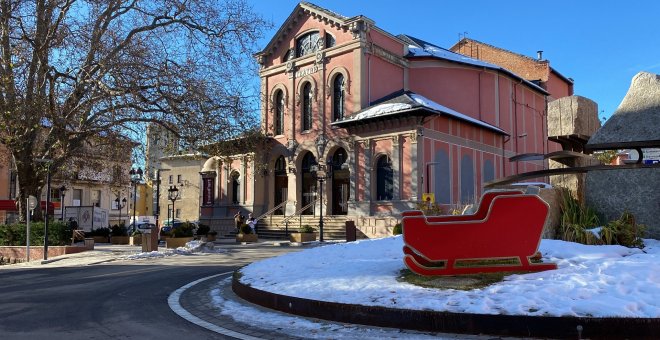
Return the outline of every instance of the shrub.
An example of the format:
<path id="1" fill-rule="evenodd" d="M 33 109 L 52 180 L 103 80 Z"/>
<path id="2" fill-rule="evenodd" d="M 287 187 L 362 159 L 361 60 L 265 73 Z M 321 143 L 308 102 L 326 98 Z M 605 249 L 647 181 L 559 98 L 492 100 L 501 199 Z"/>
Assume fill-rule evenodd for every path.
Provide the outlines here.
<path id="1" fill-rule="evenodd" d="M 108 237 L 110 234 L 110 228 L 106 227 L 102 227 L 102 228 L 93 229 L 89 234 L 89 236 L 95 236 Z"/>
<path id="2" fill-rule="evenodd" d="M 569 190 L 562 190 L 561 215 L 560 233 L 559 235 L 562 240 L 587 244 L 602 244 L 602 240 L 591 232 L 585 229 L 595 227 L 599 225 L 599 220 L 595 211 L 590 208 L 585 206 L 572 197 Z"/>
<path id="3" fill-rule="evenodd" d="M 393 235 L 398 235 L 402 234 L 402 227 L 401 223 L 398 223 L 394 226 L 393 231 Z"/>
<path id="4" fill-rule="evenodd" d="M 252 228 L 250 228 L 250 226 L 246 224 L 242 224 L 240 229 L 240 233 L 245 234 L 252 234 Z"/>
<path id="5" fill-rule="evenodd" d="M 446 213 L 445 209 L 436 203 L 432 203 L 420 201 L 416 203 L 416 208 L 414 209 L 424 212 L 425 215 L 429 216 L 433 216 L 442 215 Z"/>
<path id="6" fill-rule="evenodd" d="M 307 225 L 304 225 L 300 226 L 299 231 L 301 233 L 311 233 L 315 232 L 315 229 L 309 225 L 305 224 Z"/>
<path id="7" fill-rule="evenodd" d="M 122 225 L 122 226 L 117 225 L 113 225 L 111 229 L 111 235 L 114 236 L 128 236 L 128 231 L 126 227 Z"/>
<path id="8" fill-rule="evenodd" d="M 198 235 L 206 235 L 209 233 L 210 229 L 211 228 L 207 225 L 203 224 L 199 224 L 196 233 Z"/>
<path id="9" fill-rule="evenodd" d="M 643 248 L 644 244 L 642 238 L 645 236 L 647 227 L 642 224 L 636 224 L 635 218 L 629 211 L 624 211 L 619 219 L 610 222 L 603 230 L 608 230 L 610 240 L 627 247 L 634 247 Z M 608 242 L 609 244 L 613 244 L 613 242 Z"/>
<path id="10" fill-rule="evenodd" d="M 26 246 L 26 230 L 27 228 L 25 224 L 14 224 L 10 225 L 0 225 L 0 246 Z M 48 244 L 54 246 L 59 246 L 68 245 L 71 243 L 72 233 L 71 229 L 64 223 L 60 221 L 54 221 L 49 223 L 49 240 Z M 32 222 L 30 226 L 30 245 L 39 246 L 43 246 L 44 238 L 44 222 Z"/>
<path id="11" fill-rule="evenodd" d="M 194 234 L 195 228 L 195 224 L 194 224 L 187 221 L 182 223 L 178 226 L 172 229 L 172 233 L 173 237 L 192 237 Z"/>

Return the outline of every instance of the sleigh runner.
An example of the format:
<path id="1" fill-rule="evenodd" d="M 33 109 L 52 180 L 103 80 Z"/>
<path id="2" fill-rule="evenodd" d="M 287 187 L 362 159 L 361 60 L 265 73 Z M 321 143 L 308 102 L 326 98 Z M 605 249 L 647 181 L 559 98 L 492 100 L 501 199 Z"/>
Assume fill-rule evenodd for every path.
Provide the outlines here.
<path id="1" fill-rule="evenodd" d="M 476 213 L 472 215 L 440 216 L 426 216 L 420 211 L 405 212 L 402 219 L 404 247 L 404 262 L 411 271 L 421 275 L 454 275 L 493 272 L 514 271 L 543 271 L 557 268 L 555 263 L 535 263 L 532 259 L 536 256 L 548 210 L 548 205 L 536 195 L 523 194 L 519 191 L 495 191 L 484 194 Z"/>

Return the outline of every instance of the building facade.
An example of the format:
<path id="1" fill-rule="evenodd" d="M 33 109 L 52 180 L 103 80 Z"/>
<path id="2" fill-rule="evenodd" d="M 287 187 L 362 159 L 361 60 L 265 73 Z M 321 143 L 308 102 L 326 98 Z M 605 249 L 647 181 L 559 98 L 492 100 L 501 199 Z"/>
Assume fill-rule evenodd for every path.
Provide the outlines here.
<path id="1" fill-rule="evenodd" d="M 389 34 L 365 16 L 346 17 L 305 2 L 296 7 L 263 51 L 256 55 L 260 66 L 262 131 L 271 137 L 271 147 L 248 154 L 208 159 L 202 171 L 202 205 L 200 218 L 211 223 L 225 223 L 237 211 L 246 210 L 257 213 L 347 215 L 357 221 L 358 225 L 377 225 L 379 219 L 394 222 L 402 211 L 413 208 L 426 196 L 445 207 L 472 202 L 481 195 L 483 184 L 497 178 L 523 172 L 543 169 L 547 164 L 541 161 L 510 163 L 507 158 L 517 154 L 533 152 L 544 153 L 548 151 L 546 109 L 549 91 L 500 66 L 461 55 L 411 36 Z"/>

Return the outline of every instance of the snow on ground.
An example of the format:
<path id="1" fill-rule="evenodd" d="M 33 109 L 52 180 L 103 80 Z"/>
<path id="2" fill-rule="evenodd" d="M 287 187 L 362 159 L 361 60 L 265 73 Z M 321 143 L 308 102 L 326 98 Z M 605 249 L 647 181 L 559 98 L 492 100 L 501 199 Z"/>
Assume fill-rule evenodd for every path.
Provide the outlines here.
<path id="1" fill-rule="evenodd" d="M 330 245 L 268 259 L 243 267 L 241 281 L 258 289 L 291 296 L 327 301 L 408 309 L 491 314 L 526 315 L 618 317 L 660 317 L 660 240 L 645 240 L 646 246 L 643 250 L 618 246 L 591 246 L 556 240 L 542 240 L 540 247 L 545 262 L 556 262 L 559 268 L 555 270 L 526 274 L 510 274 L 503 281 L 484 288 L 466 291 L 447 289 L 424 288 L 396 280 L 403 268 L 402 237 L 393 237 Z"/>
<path id="2" fill-rule="evenodd" d="M 190 255 L 196 253 L 222 253 L 227 251 L 219 248 L 215 249 L 213 242 L 204 242 L 197 240 L 192 240 L 194 241 L 187 242 L 185 246 L 174 249 L 168 249 L 165 251 L 160 251 L 144 252 L 125 256 L 120 259 L 127 260 L 135 260 L 153 258 L 159 258 L 177 255 Z"/>

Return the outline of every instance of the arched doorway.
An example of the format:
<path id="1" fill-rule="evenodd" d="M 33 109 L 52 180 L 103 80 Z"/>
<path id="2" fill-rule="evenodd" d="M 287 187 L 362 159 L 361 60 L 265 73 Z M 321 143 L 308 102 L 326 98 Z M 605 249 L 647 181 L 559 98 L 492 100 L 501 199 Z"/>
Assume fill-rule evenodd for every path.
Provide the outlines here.
<path id="1" fill-rule="evenodd" d="M 232 204 L 239 204 L 240 202 L 240 175 L 237 171 L 233 171 L 231 174 L 231 200 Z"/>
<path id="2" fill-rule="evenodd" d="M 301 179 L 302 199 L 301 208 L 309 204 L 315 199 L 316 193 L 316 179 L 312 176 L 311 169 L 311 165 L 316 164 L 316 160 L 314 156 L 311 152 L 307 152 L 303 158 L 301 167 L 302 173 Z M 310 207 L 301 213 L 307 215 L 314 215 L 314 204 Z"/>
<path id="3" fill-rule="evenodd" d="M 332 196 L 329 198 L 332 203 L 330 207 L 331 209 L 330 213 L 333 215 L 347 215 L 348 209 L 348 200 L 350 196 L 350 172 L 346 164 L 347 156 L 345 149 L 339 148 L 333 154 L 328 165 L 332 167 Z"/>
<path id="4" fill-rule="evenodd" d="M 277 206 L 288 199 L 288 177 L 286 171 L 286 164 L 284 156 L 280 156 L 275 162 L 274 173 L 275 181 L 274 206 Z M 283 215 L 285 207 L 281 207 L 274 212 L 274 214 L 279 215 Z"/>

